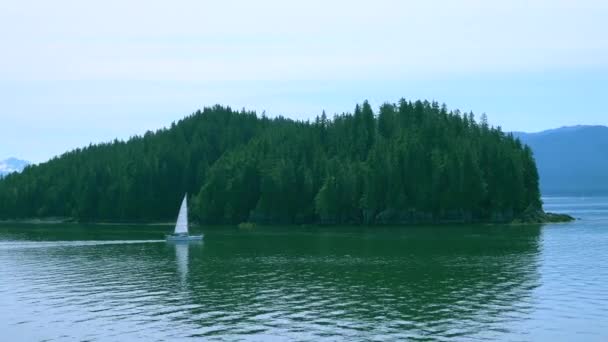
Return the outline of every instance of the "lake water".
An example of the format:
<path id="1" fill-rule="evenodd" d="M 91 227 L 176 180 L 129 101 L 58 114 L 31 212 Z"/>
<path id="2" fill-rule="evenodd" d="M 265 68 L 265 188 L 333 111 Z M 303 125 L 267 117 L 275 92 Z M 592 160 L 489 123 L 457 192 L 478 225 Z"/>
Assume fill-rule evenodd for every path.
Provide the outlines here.
<path id="1" fill-rule="evenodd" d="M 537 226 L 339 227 L 306 228 L 280 227 L 243 230 L 228 227 L 203 229 L 206 239 L 200 244 L 168 244 L 161 239 L 169 227 L 45 225 L 0 225 L 0 340 L 5 341 L 75 341 L 250 340 L 254 341 L 283 340 L 411 340 L 608 341 L 608 198 L 545 198 L 546 210 L 573 214 L 581 220 L 572 223 Z"/>

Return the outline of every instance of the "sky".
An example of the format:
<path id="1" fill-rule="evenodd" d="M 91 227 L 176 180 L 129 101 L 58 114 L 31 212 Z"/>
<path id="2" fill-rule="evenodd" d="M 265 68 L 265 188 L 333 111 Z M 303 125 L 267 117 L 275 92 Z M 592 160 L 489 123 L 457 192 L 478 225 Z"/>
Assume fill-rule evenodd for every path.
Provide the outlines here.
<path id="1" fill-rule="evenodd" d="M 172 0 L 38 1 L 0 1 L 0 160 L 12 156 L 38 163 L 76 147 L 131 136 L 164 127 L 202 107 L 220 104 L 299 119 L 311 119 L 325 110 L 329 115 L 350 111 L 366 98 L 375 108 L 387 101 L 426 99 L 446 103 L 449 108 L 488 114 L 489 123 L 510 130 L 533 132 L 566 125 L 585 124 L 608 124 L 608 112 L 603 104 L 608 88 L 608 1 L 515 0 L 505 1 L 424 0 L 327 1 L 311 0 L 296 2 L 273 0 L 239 1 Z"/>

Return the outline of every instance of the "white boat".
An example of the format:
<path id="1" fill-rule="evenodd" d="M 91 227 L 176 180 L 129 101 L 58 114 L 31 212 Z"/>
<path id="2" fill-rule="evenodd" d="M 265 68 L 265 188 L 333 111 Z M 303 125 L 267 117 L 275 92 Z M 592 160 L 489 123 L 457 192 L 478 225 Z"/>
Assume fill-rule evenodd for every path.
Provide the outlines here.
<path id="1" fill-rule="evenodd" d="M 199 241 L 203 239 L 203 235 L 189 235 L 188 230 L 188 216 L 187 197 L 186 193 L 182 202 L 178 216 L 175 228 L 174 233 L 170 235 L 166 235 L 166 241 L 174 242 Z"/>

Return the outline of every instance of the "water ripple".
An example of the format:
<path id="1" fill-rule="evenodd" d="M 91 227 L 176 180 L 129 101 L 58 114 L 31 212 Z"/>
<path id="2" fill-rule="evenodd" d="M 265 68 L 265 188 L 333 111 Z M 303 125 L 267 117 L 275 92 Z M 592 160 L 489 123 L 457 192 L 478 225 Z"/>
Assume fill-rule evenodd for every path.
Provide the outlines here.
<path id="1" fill-rule="evenodd" d="M 577 202 L 569 208 L 567 199 L 545 199 L 545 204 L 582 213 L 593 211 L 591 218 L 566 225 L 518 227 L 414 227 L 385 229 L 347 228 L 320 232 L 285 228 L 243 232 L 227 229 L 206 232 L 206 243 L 194 245 L 170 245 L 158 240 L 133 239 L 53 241 L 15 240 L 14 228 L 4 239 L 0 228 L 0 321 L 3 325 L 3 336 L 11 340 L 81 341 L 131 340 L 152 341 L 181 340 L 259 341 L 273 340 L 384 341 L 565 340 L 603 341 L 607 339 L 608 325 L 608 231 L 608 210 L 605 199 L 586 207 Z M 51 232 L 36 231 L 36 240 Z M 113 236 L 125 236 L 123 232 L 110 231 Z M 135 229 L 128 238 L 136 238 L 139 234 Z"/>

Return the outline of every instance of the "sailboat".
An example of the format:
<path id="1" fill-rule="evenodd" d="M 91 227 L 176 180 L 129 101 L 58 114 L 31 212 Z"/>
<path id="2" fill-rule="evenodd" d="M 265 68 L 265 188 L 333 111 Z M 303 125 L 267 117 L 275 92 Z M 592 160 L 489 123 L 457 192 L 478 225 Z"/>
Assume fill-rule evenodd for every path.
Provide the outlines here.
<path id="1" fill-rule="evenodd" d="M 170 235 L 166 235 L 166 240 L 175 242 L 190 241 L 199 241 L 203 239 L 203 235 L 188 235 L 188 214 L 187 197 L 187 193 L 183 198 L 175 227 L 174 233 Z"/>

